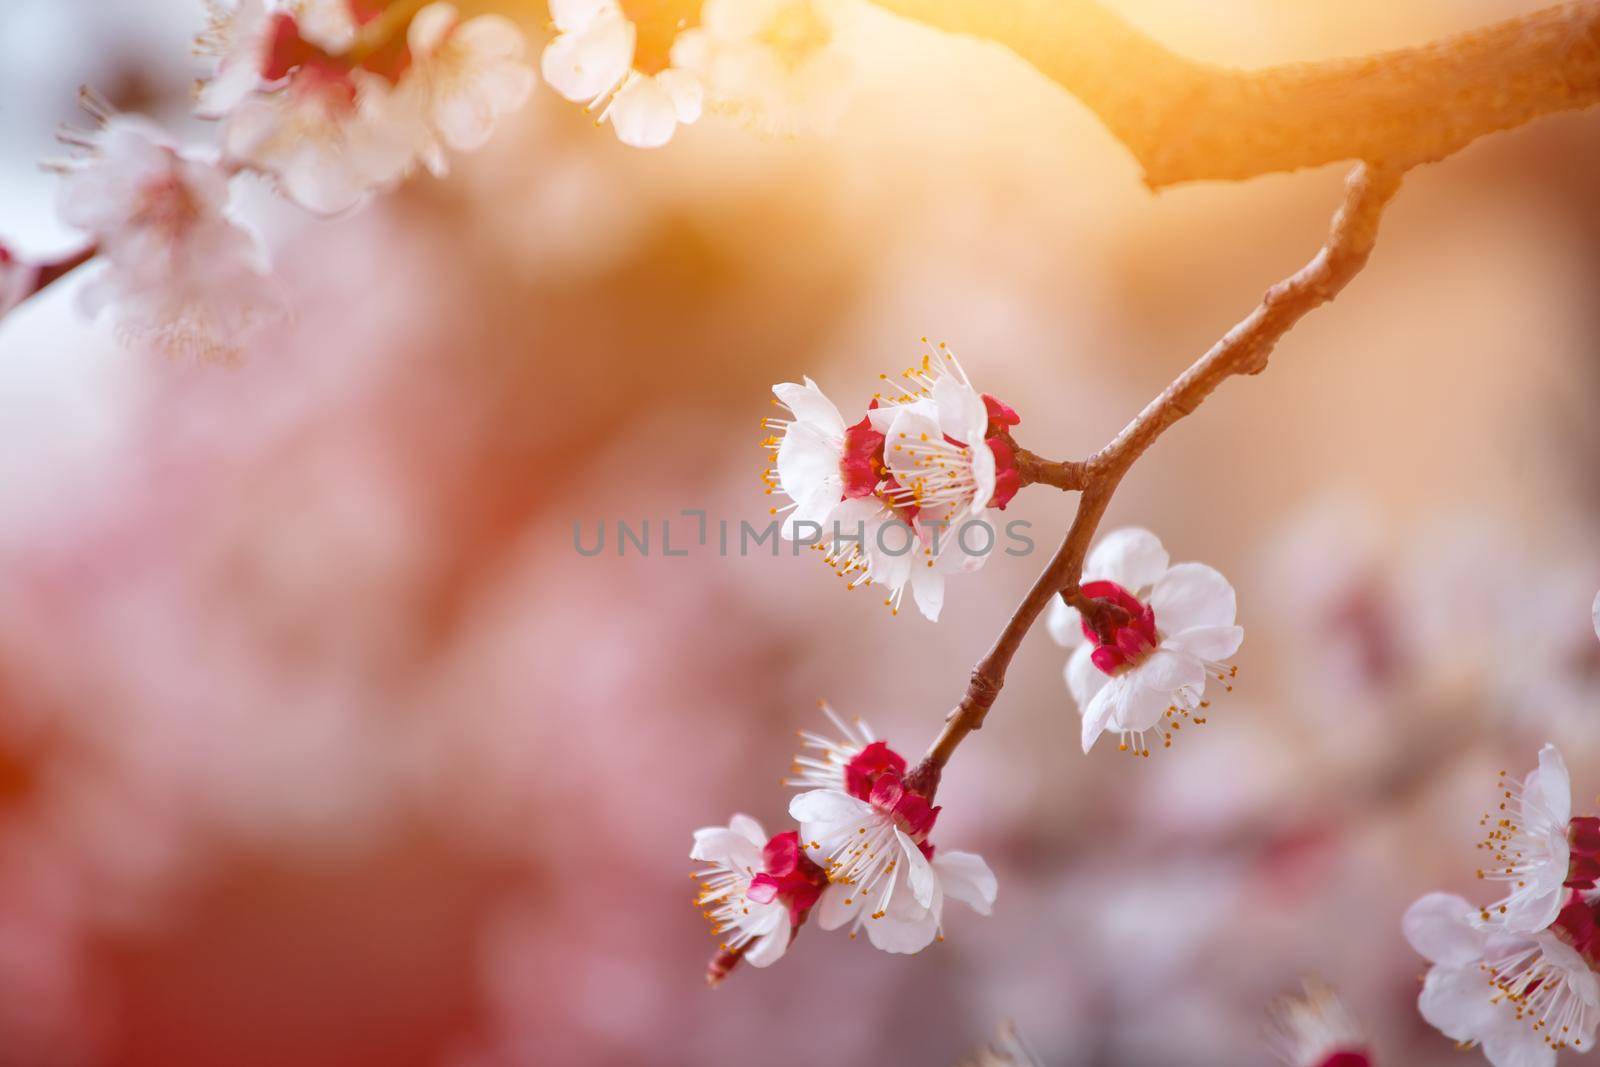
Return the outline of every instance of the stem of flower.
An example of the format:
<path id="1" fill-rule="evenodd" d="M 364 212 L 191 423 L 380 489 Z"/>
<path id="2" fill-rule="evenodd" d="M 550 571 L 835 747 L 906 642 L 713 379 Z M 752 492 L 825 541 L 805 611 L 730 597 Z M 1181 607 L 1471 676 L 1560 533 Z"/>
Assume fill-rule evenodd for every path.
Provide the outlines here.
<path id="1" fill-rule="evenodd" d="M 1035 484 L 1049 485 L 1065 491 L 1075 491 L 1083 489 L 1086 484 L 1087 464 L 1079 462 L 1047 460 L 1012 442 L 1017 466 L 1024 486 Z"/>

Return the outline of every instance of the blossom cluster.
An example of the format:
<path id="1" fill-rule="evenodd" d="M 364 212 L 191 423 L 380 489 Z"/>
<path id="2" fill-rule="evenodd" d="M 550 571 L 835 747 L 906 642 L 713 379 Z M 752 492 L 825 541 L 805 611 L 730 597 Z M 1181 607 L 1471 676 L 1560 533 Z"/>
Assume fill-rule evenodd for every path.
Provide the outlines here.
<path id="1" fill-rule="evenodd" d="M 437 175 L 447 171 L 446 148 L 470 152 L 486 143 L 499 119 L 522 105 L 532 87 L 533 73 L 523 60 L 525 45 L 518 26 L 500 15 L 482 15 L 463 20 L 452 3 L 431 3 L 410 14 L 404 0 L 314 0 L 292 4 L 263 0 L 241 0 L 231 10 L 213 6 L 211 23 L 197 43 L 215 62 L 213 74 L 198 90 L 197 113 L 224 121 L 224 156 L 234 163 L 270 174 L 287 197 L 312 211 L 329 214 L 348 210 L 423 165 Z"/>
<path id="2" fill-rule="evenodd" d="M 220 148 L 184 147 L 143 117 L 120 114 L 89 91 L 82 97 L 94 128 L 62 132 L 70 155 L 49 165 L 62 174 L 58 209 L 64 222 L 87 233 L 99 272 L 80 292 L 80 303 L 91 316 L 110 309 L 122 339 L 202 359 L 230 359 L 256 329 L 285 316 L 286 300 L 270 277 L 258 237 L 229 213 L 230 181 L 243 171 L 265 175 L 285 197 L 316 213 L 348 211 L 422 166 L 439 175 L 447 169 L 446 149 L 473 150 L 485 144 L 499 119 L 523 104 L 534 82 L 521 33 L 511 21 L 495 14 L 462 19 L 452 4 L 383 0 L 241 0 L 233 7 L 211 2 L 209 23 L 196 42 L 212 66 L 196 93 L 196 114 L 222 122 Z M 39 287 L 41 268 L 0 250 L 0 315 Z"/>
<path id="3" fill-rule="evenodd" d="M 1403 930 L 1412 947 L 1431 963 L 1417 1004 L 1424 1019 L 1462 1045 L 1479 1045 L 1494 1067 L 1551 1067 L 1561 1049 L 1591 1050 L 1600 1014 L 1600 822 L 1596 816 L 1573 816 L 1570 777 L 1558 749 L 1547 744 L 1539 754 L 1539 766 L 1518 782 L 1502 772 L 1496 807 L 1481 820 L 1486 832 L 1479 847 L 1488 857 L 1476 877 L 1505 887 L 1500 899 L 1475 907 L 1458 895 L 1436 892 L 1420 898 L 1405 912 Z"/>
<path id="4" fill-rule="evenodd" d="M 793 763 L 791 785 L 803 790 L 788 805 L 797 827 L 768 837 L 758 822 L 746 815 L 735 815 L 727 825 L 696 830 L 691 858 L 708 865 L 696 875 L 701 887 L 695 901 L 723 941 L 709 973 L 714 984 L 741 958 L 762 968 L 782 957 L 796 931 L 816 908 L 818 925 L 826 931 L 848 926 L 852 940 L 863 927 L 872 945 L 890 953 L 916 953 L 943 937 L 943 911 L 946 898 L 962 901 L 983 915 L 989 914 L 997 893 L 996 878 L 981 857 L 969 852 L 937 850 L 930 838 L 941 810 L 909 777 L 907 761 L 860 720 L 848 725 L 824 704 L 822 710 L 839 732 L 838 738 L 802 731 L 803 749 Z"/>
<path id="5" fill-rule="evenodd" d="M 1023 484 L 1009 430 L 1021 421 L 1014 408 L 973 387 L 953 352 L 942 342 L 897 377 L 879 375 L 886 388 L 874 395 L 860 419 L 848 425 L 838 408 L 811 379 L 773 386 L 776 402 L 789 416 L 762 420 L 773 464 L 761 474 L 766 493 L 788 497 L 789 503 L 771 508 L 774 515 L 783 515 L 783 537 L 812 544 L 851 588 L 874 584 L 885 590 L 885 604 L 897 613 L 907 588 L 924 617 L 937 621 L 943 607 L 946 575 L 981 569 L 993 547 L 992 530 L 982 540 L 966 537 L 964 526 L 981 518 L 987 509 L 1003 510 Z"/>
<path id="6" fill-rule="evenodd" d="M 115 114 L 97 99 L 88 105 L 98 128 L 64 135 L 74 155 L 53 165 L 64 173 L 60 215 L 93 241 L 84 257 L 99 262 L 99 277 L 81 292 L 81 305 L 90 316 L 111 309 L 121 339 L 213 361 L 234 357 L 257 328 L 285 317 L 287 302 L 269 276 L 258 238 L 228 213 L 228 182 L 241 171 L 265 175 L 282 195 L 314 213 L 330 215 L 352 210 L 420 169 L 444 175 L 450 151 L 472 151 L 486 144 L 500 120 L 524 104 L 536 79 L 519 26 L 499 14 L 463 18 L 452 3 L 409 0 L 206 0 L 210 19 L 195 43 L 211 67 L 196 89 L 195 113 L 222 124 L 218 148 L 181 148 L 150 121 Z M 553 34 L 540 62 L 544 78 L 560 95 L 584 102 L 628 144 L 647 148 L 667 143 L 677 126 L 695 121 L 707 106 L 742 118 L 759 130 L 787 134 L 836 112 L 849 69 L 836 44 L 836 19 L 829 0 L 707 0 L 690 19 L 671 4 L 633 0 L 549 0 Z M 26 262 L 0 244 L 0 317 L 54 278 L 51 265 Z"/>

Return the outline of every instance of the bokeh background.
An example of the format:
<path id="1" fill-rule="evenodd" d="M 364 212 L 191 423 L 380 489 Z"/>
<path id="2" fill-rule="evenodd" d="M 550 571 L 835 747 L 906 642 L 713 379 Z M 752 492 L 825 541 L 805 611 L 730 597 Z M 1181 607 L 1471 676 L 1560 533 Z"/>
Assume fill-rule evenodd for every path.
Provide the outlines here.
<path id="1" fill-rule="evenodd" d="M 758 441 L 770 383 L 809 374 L 847 405 L 915 354 L 921 333 L 952 343 L 978 384 L 1020 409 L 1019 441 L 1044 455 L 1085 456 L 1317 247 L 1340 193 L 1342 168 L 1148 193 L 1132 160 L 1080 105 L 1001 50 L 946 38 L 863 7 L 839 30 L 856 72 L 848 107 L 827 132 L 771 141 L 710 118 L 652 154 L 629 150 L 544 89 L 486 151 L 343 220 L 314 221 L 245 182 L 238 193 L 295 297 L 296 317 L 229 370 L 128 350 L 75 314 L 70 281 L 16 311 L 0 335 L 0 1065 L 381 1065 L 954 1063 L 1012 1017 L 1046 1064 L 1259 1064 L 1264 1003 L 1313 975 L 1340 989 L 1388 1064 L 1465 1063 L 1413 1010 L 1421 964 L 1398 935 L 1402 908 L 1432 887 L 1481 894 L 1472 844 L 1498 768 L 1527 769 L 1545 739 L 1564 746 L 1581 812 L 1600 784 L 1600 655 L 1588 609 L 1600 581 L 1600 115 L 1563 115 L 1487 141 L 1407 179 L 1368 271 L 1286 339 L 1265 376 L 1231 382 L 1137 465 L 1107 520 L 1157 529 L 1176 558 L 1211 561 L 1236 582 L 1246 634 L 1238 685 L 1200 733 L 1145 761 L 1080 749 L 1060 651 L 1040 626 L 1020 651 L 1000 705 L 945 773 L 940 844 L 983 852 L 1002 883 L 993 918 L 953 911 L 946 942 L 907 959 L 808 928 L 779 966 L 706 990 L 701 970 L 714 945 L 689 900 L 689 832 L 740 809 L 779 829 L 788 798 L 777 782 L 820 697 L 917 753 L 1063 531 L 1072 499 L 1036 488 L 1006 513 L 1031 522 L 1040 551 L 953 581 L 938 625 L 845 590 L 811 555 L 661 557 L 660 523 L 687 545 L 695 520 L 764 520 Z M 211 131 L 186 118 L 198 0 L 6 0 L 0 7 L 0 236 L 29 254 L 68 250 L 43 159 L 82 82 L 199 140 Z M 1113 5 L 1174 48 L 1221 63 L 1256 64 L 1397 47 L 1540 6 L 1534 2 L 1118 1 Z M 650 519 L 653 554 L 580 556 L 572 531 Z"/>

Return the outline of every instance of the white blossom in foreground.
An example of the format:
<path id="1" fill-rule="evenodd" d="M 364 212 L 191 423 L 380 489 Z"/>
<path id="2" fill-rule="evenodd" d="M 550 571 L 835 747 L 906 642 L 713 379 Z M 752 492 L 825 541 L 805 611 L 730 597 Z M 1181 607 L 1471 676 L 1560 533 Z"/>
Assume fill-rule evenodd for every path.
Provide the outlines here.
<path id="1" fill-rule="evenodd" d="M 689 858 L 709 865 L 695 875 L 701 886 L 695 901 L 723 940 L 721 949 L 758 967 L 766 967 L 784 956 L 794 928 L 802 922 L 827 882 L 821 871 L 805 857 L 794 830 L 769 839 L 759 823 L 747 815 L 736 814 L 727 826 L 697 829 Z"/>
<path id="2" fill-rule="evenodd" d="M 1417 1004 L 1424 1019 L 1446 1036 L 1465 1045 L 1479 1044 L 1494 1067 L 1553 1067 L 1558 1049 L 1590 1050 L 1600 1016 L 1600 985 L 1591 966 L 1596 951 L 1594 914 L 1590 906 L 1575 898 L 1551 929 L 1537 933 L 1504 932 L 1482 928 L 1473 921 L 1478 911 L 1459 896 L 1433 892 L 1414 903 L 1405 914 L 1402 928 L 1411 946 L 1431 963 Z"/>
<path id="3" fill-rule="evenodd" d="M 411 60 L 398 82 L 402 109 L 411 108 L 420 116 L 425 132 L 424 159 L 436 175 L 445 172 L 444 146 L 459 151 L 474 151 L 488 142 L 499 120 L 524 105 L 534 82 L 533 70 L 524 62 L 525 44 L 521 31 L 509 19 L 498 15 L 482 15 L 461 22 L 457 9 L 449 3 L 436 3 L 422 9 L 411 21 L 407 37 Z"/>
<path id="4" fill-rule="evenodd" d="M 91 96 L 84 101 L 101 122 L 97 130 L 62 134 L 78 151 L 75 157 L 57 165 L 62 174 L 58 208 L 64 221 L 93 235 L 102 265 L 80 292 L 81 303 L 92 316 L 109 308 L 117 318 L 117 333 L 128 343 L 147 343 L 175 355 L 209 359 L 230 359 L 253 330 L 284 315 L 284 303 L 263 265 L 256 237 L 225 216 L 229 176 L 215 161 L 180 152 L 156 126 L 142 119 L 113 113 Z"/>
<path id="5" fill-rule="evenodd" d="M 1242 643 L 1243 630 L 1235 625 L 1236 599 L 1231 585 L 1217 570 L 1199 563 L 1170 564 L 1167 552 L 1153 533 L 1140 528 L 1123 528 L 1105 535 L 1089 554 L 1083 567 L 1082 593 L 1102 606 L 1098 628 L 1085 622 L 1078 611 L 1055 598 L 1048 626 L 1057 643 L 1074 650 L 1065 670 L 1067 684 L 1082 713 L 1082 746 L 1086 753 L 1106 730 L 1121 734 L 1121 749 L 1148 757 L 1147 733 L 1155 731 L 1169 748 L 1182 721 L 1206 722 L 1198 712 L 1210 706 L 1204 697 L 1208 680 L 1220 681 L 1228 690 L 1236 670 L 1226 663 Z"/>
<path id="6" fill-rule="evenodd" d="M 853 75 L 852 65 L 835 45 L 835 21 L 825 0 L 707 0 L 702 9 L 700 25 L 679 35 L 672 48 L 673 64 L 697 74 L 705 85 L 709 107 L 743 121 L 759 133 L 790 137 L 805 129 L 830 126 L 844 109 Z"/>
<path id="7" fill-rule="evenodd" d="M 1572 820 L 1570 777 L 1558 749 L 1547 743 L 1539 753 L 1539 766 L 1518 783 L 1502 773 L 1499 781 L 1500 800 L 1495 811 L 1482 817 L 1487 838 L 1477 846 L 1491 857 L 1477 873 L 1479 878 L 1506 884 L 1506 895 L 1480 911 L 1479 923 L 1497 926 L 1510 931 L 1538 932 L 1554 922 L 1565 900 L 1574 852 L 1568 825 L 1585 840 L 1592 835 L 1582 833 L 1594 819 Z"/>
<path id="8" fill-rule="evenodd" d="M 840 741 L 808 740 L 808 746 L 824 754 L 822 759 L 800 756 L 801 778 L 796 784 L 832 783 L 797 795 L 790 804 L 790 814 L 800 824 L 799 839 L 831 883 L 818 902 L 818 925 L 827 931 L 849 924 L 852 938 L 863 925 L 873 946 L 892 953 L 916 953 L 941 937 L 945 898 L 958 899 L 983 915 L 989 914 L 998 889 L 995 877 L 982 858 L 972 853 L 938 851 L 928 840 L 939 812 L 923 794 L 905 784 L 906 760 L 880 740 L 856 746 L 872 734 L 863 723 Z"/>
<path id="9" fill-rule="evenodd" d="M 610 122 L 622 143 L 641 148 L 659 147 L 669 142 L 677 127 L 698 120 L 703 106 L 703 88 L 695 74 L 668 65 L 667 56 L 644 55 L 639 48 L 639 28 L 615 0 L 550 0 L 550 12 L 557 34 L 545 49 L 540 68 L 547 83 L 564 97 L 599 111 L 597 122 Z"/>
<path id="10" fill-rule="evenodd" d="M 1367 1036 L 1335 993 L 1319 983 L 1306 982 L 1302 996 L 1280 998 L 1269 1009 L 1268 1045 L 1277 1057 L 1289 1067 L 1372 1067 L 1373 1059 L 1368 1047 Z"/>
<path id="11" fill-rule="evenodd" d="M 773 515 L 784 515 L 783 537 L 792 540 L 812 539 L 831 567 L 854 587 L 873 583 L 885 591 L 885 602 L 896 614 L 907 589 L 925 618 L 936 621 L 942 611 L 946 575 L 978 570 L 995 547 L 996 533 L 982 517 L 988 509 L 1002 510 L 1022 485 L 1008 428 L 1021 421 L 1008 405 L 975 390 L 948 347 L 941 345 L 895 379 L 894 395 L 878 394 L 858 422 L 848 425 L 838 409 L 810 379 L 773 386 L 778 403 L 793 417 L 763 420 L 774 464 L 762 474 L 766 493 L 786 495 L 792 503 L 772 508 Z"/>

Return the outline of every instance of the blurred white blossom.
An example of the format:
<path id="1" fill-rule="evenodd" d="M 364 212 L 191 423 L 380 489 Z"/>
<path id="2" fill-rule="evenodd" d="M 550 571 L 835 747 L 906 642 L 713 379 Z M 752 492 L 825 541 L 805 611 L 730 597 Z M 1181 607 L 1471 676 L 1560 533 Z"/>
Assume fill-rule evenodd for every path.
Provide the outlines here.
<path id="1" fill-rule="evenodd" d="M 177 149 L 157 127 L 141 118 L 111 113 L 89 99 L 100 124 L 95 130 L 63 135 L 79 152 L 61 165 L 60 214 L 66 222 L 89 233 L 98 244 L 101 267 L 80 292 L 81 303 L 91 315 L 112 309 L 119 334 L 131 342 L 147 342 L 173 354 L 213 359 L 231 358 L 255 329 L 284 315 L 283 301 L 266 272 L 256 237 L 228 216 L 229 174 L 212 159 Z"/>
<path id="2" fill-rule="evenodd" d="M 700 76 L 705 86 L 709 108 L 736 117 L 764 135 L 790 136 L 807 129 L 831 127 L 847 104 L 854 73 L 853 65 L 836 45 L 835 17 L 827 0 L 707 0 L 702 9 L 700 25 L 679 35 L 672 50 L 673 63 Z"/>
<path id="3" fill-rule="evenodd" d="M 550 12 L 558 34 L 545 49 L 540 65 L 545 79 L 560 95 L 599 111 L 598 122 L 610 122 L 622 143 L 641 148 L 658 147 L 668 143 L 679 125 L 694 123 L 702 113 L 703 89 L 696 75 L 670 65 L 648 71 L 636 69 L 638 28 L 614 0 L 550 0 Z"/>
<path id="4" fill-rule="evenodd" d="M 533 86 L 533 69 L 524 63 L 525 43 L 519 27 L 501 15 L 481 15 L 462 22 L 454 5 L 435 2 L 413 17 L 407 36 L 412 61 L 401 76 L 398 88 L 402 109 L 413 108 L 421 116 L 426 133 L 422 157 L 436 174 L 446 170 L 444 147 L 466 152 L 478 149 L 489 140 L 498 121 L 524 104 Z"/>
<path id="5" fill-rule="evenodd" d="M 1302 996 L 1286 996 L 1274 1002 L 1269 1010 L 1268 1045 L 1287 1067 L 1372 1067 L 1373 1060 L 1368 1048 L 1367 1036 L 1338 995 L 1331 989 L 1317 982 L 1305 982 Z"/>

